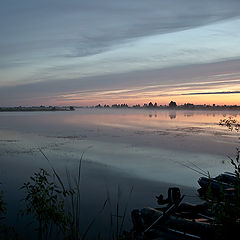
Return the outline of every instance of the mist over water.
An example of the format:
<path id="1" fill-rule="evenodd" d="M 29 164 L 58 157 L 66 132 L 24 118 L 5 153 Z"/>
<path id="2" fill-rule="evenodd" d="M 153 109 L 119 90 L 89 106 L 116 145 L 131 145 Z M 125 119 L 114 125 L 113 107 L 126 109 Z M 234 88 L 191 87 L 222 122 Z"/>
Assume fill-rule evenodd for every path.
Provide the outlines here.
<path id="1" fill-rule="evenodd" d="M 219 120 L 234 115 L 237 119 L 240 115 L 236 112 L 188 111 L 131 110 L 97 109 L 81 109 L 73 112 L 24 112 L 1 113 L 0 118 L 1 143 L 0 148 L 0 155 L 2 164 L 5 159 L 19 159 L 7 167 L 9 160 L 5 162 L 6 168 L 11 166 L 12 172 L 16 169 L 15 165 L 22 169 L 23 173 L 27 171 L 25 164 L 39 167 L 46 164 L 38 149 L 41 148 L 51 160 L 54 166 L 70 166 L 76 162 L 84 151 L 85 161 L 97 163 L 112 167 L 129 174 L 148 179 L 194 186 L 197 184 L 186 179 L 186 171 L 191 177 L 197 174 L 182 167 L 181 163 L 196 164 L 200 167 L 215 174 L 229 167 L 225 162 L 227 155 L 233 155 L 238 143 L 236 133 L 231 132 L 227 129 L 218 125 Z"/>

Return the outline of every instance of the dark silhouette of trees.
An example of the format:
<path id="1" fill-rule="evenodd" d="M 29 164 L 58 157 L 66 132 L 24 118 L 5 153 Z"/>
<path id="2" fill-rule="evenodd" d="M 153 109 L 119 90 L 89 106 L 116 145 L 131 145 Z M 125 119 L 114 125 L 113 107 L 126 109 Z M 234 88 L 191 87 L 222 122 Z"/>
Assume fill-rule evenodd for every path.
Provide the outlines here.
<path id="1" fill-rule="evenodd" d="M 148 105 L 149 108 L 153 108 L 153 105 L 151 101 Z"/>
<path id="2" fill-rule="evenodd" d="M 177 106 L 176 102 L 172 101 L 169 103 L 169 107 L 172 108 L 176 108 Z"/>
<path id="3" fill-rule="evenodd" d="M 185 103 L 184 106 L 185 109 L 193 109 L 195 107 L 194 104 L 190 103 Z"/>
<path id="4" fill-rule="evenodd" d="M 114 104 L 113 103 L 112 108 L 128 108 L 128 105 L 126 104 Z"/>

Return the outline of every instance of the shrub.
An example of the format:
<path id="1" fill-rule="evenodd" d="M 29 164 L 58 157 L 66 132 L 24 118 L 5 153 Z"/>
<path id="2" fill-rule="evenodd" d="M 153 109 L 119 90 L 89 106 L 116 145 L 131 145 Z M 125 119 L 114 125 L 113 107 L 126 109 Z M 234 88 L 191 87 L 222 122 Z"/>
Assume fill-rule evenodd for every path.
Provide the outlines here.
<path id="1" fill-rule="evenodd" d="M 22 211 L 22 215 L 27 214 L 33 215 L 37 220 L 38 224 L 37 230 L 38 234 L 38 240 L 47 239 L 51 236 L 54 229 L 64 233 L 66 231 L 67 221 L 67 216 L 64 210 L 64 199 L 67 195 L 67 192 L 63 190 L 53 182 L 48 179 L 52 177 L 46 170 L 40 168 L 40 171 L 35 173 L 32 177 L 29 178 L 32 179 L 20 188 L 26 190 L 26 196 L 24 199 L 26 205 L 24 210 Z"/>

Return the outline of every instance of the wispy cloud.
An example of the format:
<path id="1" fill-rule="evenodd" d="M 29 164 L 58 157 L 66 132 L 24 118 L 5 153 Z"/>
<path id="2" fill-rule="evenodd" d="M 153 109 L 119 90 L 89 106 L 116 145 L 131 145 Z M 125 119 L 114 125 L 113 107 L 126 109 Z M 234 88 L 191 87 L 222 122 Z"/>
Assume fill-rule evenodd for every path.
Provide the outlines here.
<path id="1" fill-rule="evenodd" d="M 187 95 L 207 95 L 222 94 L 239 94 L 240 92 L 240 91 L 224 91 L 222 92 L 202 92 L 194 93 L 190 93 L 180 94 L 184 96 Z"/>
<path id="2" fill-rule="evenodd" d="M 51 80 L 81 78 L 89 76 L 96 76 L 143 70 L 156 69 L 174 66 L 219 61 L 226 59 L 239 57 L 238 47 L 239 27 L 238 20 L 231 23 L 223 23 L 215 25 L 208 25 L 224 19 L 229 19 L 239 15 L 240 2 L 233 0 L 226 1 L 222 0 L 205 0 L 199 1 L 179 0 L 159 1 L 152 0 L 146 1 L 142 0 L 130 1 L 124 0 L 118 3 L 107 0 L 102 1 L 101 4 L 96 0 L 90 2 L 69 0 L 67 4 L 64 0 L 28 2 L 19 4 L 17 0 L 16 4 L 4 3 L 0 11 L 0 25 L 2 32 L 0 43 L 0 52 L 2 56 L 0 60 L 0 67 L 5 67 L 4 76 L 1 77 L 1 84 L 22 84 L 28 82 Z M 10 19 L 14 19 L 16 24 L 11 24 Z M 16 67 L 16 62 L 23 67 Z"/>
<path id="3" fill-rule="evenodd" d="M 77 79 L 64 79 L 60 81 L 48 81 L 32 83 L 27 83 L 17 86 L 0 87 L 0 101 L 1 105 L 23 105 L 27 103 L 36 105 L 41 104 L 61 105 L 64 101 L 69 103 L 74 102 L 79 105 L 85 105 L 94 104 L 100 101 L 103 103 L 114 102 L 130 101 L 134 103 L 153 100 L 159 102 L 165 101 L 163 99 L 184 96 L 180 94 L 186 94 L 208 92 L 234 92 L 239 91 L 240 85 L 240 76 L 239 67 L 240 61 L 227 61 L 211 64 L 197 65 L 149 71 L 144 71 L 121 74 L 115 74 L 106 76 Z M 198 95 L 185 95 L 185 97 L 193 97 Z M 209 94 L 207 96 L 214 96 Z"/>
<path id="4" fill-rule="evenodd" d="M 142 86 L 137 87 L 121 88 L 113 90 L 109 89 L 101 90 L 81 91 L 73 92 L 68 94 L 62 95 L 57 96 L 58 100 L 68 101 L 71 102 L 85 100 L 93 101 L 95 98 L 99 101 L 104 101 L 117 100 L 121 99 L 125 100 L 131 99 L 135 99 L 136 102 L 139 99 L 154 99 L 160 97 L 167 97 L 186 96 L 203 95 L 226 94 L 235 94 L 240 93 L 238 90 L 220 91 L 221 90 L 215 91 L 218 89 L 234 89 L 237 82 L 240 86 L 240 80 L 220 80 L 218 81 L 194 82 L 169 84 L 165 84 Z M 208 91 L 207 89 L 211 89 L 213 91 Z M 191 92 L 195 90 L 197 92 Z"/>

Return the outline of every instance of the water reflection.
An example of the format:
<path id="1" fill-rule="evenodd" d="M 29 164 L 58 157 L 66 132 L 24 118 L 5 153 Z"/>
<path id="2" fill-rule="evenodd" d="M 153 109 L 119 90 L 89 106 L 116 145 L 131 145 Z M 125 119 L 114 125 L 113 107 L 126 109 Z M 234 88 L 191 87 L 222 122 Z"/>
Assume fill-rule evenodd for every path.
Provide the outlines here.
<path id="1" fill-rule="evenodd" d="M 49 135 L 58 133 L 71 135 L 77 129 L 88 129 L 92 131 L 96 128 L 101 127 L 129 129 L 150 129 L 154 128 L 161 129 L 170 128 L 174 126 L 182 127 L 188 125 L 192 127 L 200 127 L 208 125 L 217 127 L 220 119 L 230 116 L 234 116 L 235 118 L 239 118 L 240 114 L 233 112 L 225 112 L 217 111 L 213 112 L 209 111 L 186 111 L 182 110 L 178 111 L 172 111 L 148 110 L 124 109 L 126 110 L 106 109 L 81 109 L 74 112 L 53 112 L 49 113 L 45 112 L 33 113 L 24 113 L 20 112 L 10 113 L 0 113 L 0 121 L 1 129 L 9 129 L 24 132 L 47 134 Z"/>
<path id="2" fill-rule="evenodd" d="M 186 113 L 185 112 L 184 117 L 192 117 L 193 115 L 193 113 Z"/>
<path id="3" fill-rule="evenodd" d="M 171 119 L 175 119 L 176 117 L 176 111 L 172 112 L 169 112 L 169 118 Z"/>

